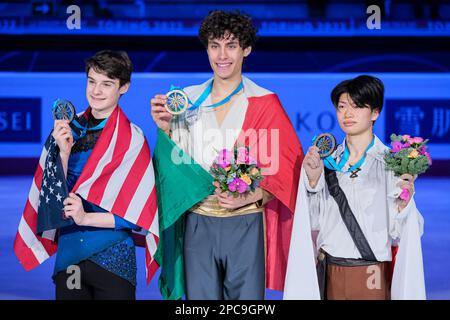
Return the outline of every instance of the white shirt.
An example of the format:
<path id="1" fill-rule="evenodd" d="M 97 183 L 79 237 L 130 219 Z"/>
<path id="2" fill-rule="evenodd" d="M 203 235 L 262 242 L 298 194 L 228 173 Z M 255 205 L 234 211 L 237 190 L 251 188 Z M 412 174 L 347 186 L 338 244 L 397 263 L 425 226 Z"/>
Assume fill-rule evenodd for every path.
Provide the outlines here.
<path id="1" fill-rule="evenodd" d="M 390 171 L 386 170 L 383 159 L 385 147 L 376 136 L 374 146 L 369 150 L 357 178 L 351 179 L 348 174 L 337 173 L 337 177 L 352 210 L 378 261 L 391 261 L 391 241 L 396 240 L 399 245 L 392 280 L 391 299 L 426 299 L 422 254 L 421 239 L 424 223 L 423 217 L 417 209 L 413 197 L 399 214 L 394 201 L 402 190 L 395 185 L 401 180 Z M 321 247 L 333 256 L 348 258 L 361 258 L 361 257 L 342 220 L 335 200 L 329 195 L 323 173 L 316 188 L 310 188 L 306 173 L 302 166 L 297 195 L 283 299 L 320 299 L 320 295 L 316 270 L 316 259 L 317 249 Z M 319 230 L 316 247 L 311 236 L 311 230 Z M 344 150 L 342 144 L 333 155 L 339 160 Z"/>
<path id="2" fill-rule="evenodd" d="M 339 184 L 346 196 L 350 207 L 378 261 L 391 261 L 391 249 L 392 241 L 399 238 L 406 217 L 407 211 L 399 213 L 395 202 L 401 190 L 395 185 L 401 180 L 393 174 L 392 170 L 387 170 L 383 159 L 384 153 L 388 148 L 375 136 L 374 144 L 367 152 L 365 160 L 361 166 L 356 178 L 350 178 L 350 173 L 336 172 Z M 311 188 L 308 182 L 304 179 L 305 186 L 308 191 L 308 197 L 310 213 L 311 229 L 319 231 L 316 242 L 317 248 L 322 248 L 332 256 L 347 258 L 362 258 L 343 221 L 337 204 L 333 197 L 329 194 L 323 172 L 316 188 Z M 344 152 L 345 140 L 331 156 L 339 161 Z M 342 171 L 346 172 L 350 165 L 346 164 Z"/>
<path id="3" fill-rule="evenodd" d="M 222 149 L 232 150 L 244 123 L 245 117 L 249 104 L 248 99 L 255 96 L 262 96 L 271 92 L 257 85 L 245 76 L 243 76 L 243 89 L 242 93 L 236 95 L 232 104 L 221 125 L 218 124 L 214 108 L 204 107 L 212 104 L 211 95 L 201 104 L 198 118 L 187 126 L 185 120 L 187 112 L 177 116 L 171 121 L 172 136 L 172 140 L 207 171 L 209 171 L 211 165 L 218 154 Z M 210 79 L 199 85 L 191 86 L 184 89 L 190 100 L 194 103 L 207 87 L 213 79 Z"/>

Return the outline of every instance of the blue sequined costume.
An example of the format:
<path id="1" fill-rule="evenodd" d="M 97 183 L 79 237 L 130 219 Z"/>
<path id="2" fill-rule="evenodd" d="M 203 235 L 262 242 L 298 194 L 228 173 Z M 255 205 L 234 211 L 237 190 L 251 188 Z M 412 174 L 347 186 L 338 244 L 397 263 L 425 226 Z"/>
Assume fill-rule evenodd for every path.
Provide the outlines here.
<path id="1" fill-rule="evenodd" d="M 140 228 L 118 216 L 114 215 L 115 223 L 115 228 L 107 228 L 85 227 L 73 225 L 59 229 L 58 248 L 53 277 L 59 272 L 66 270 L 68 266 L 76 264 L 84 260 L 89 260 L 103 268 L 125 279 L 136 286 L 136 258 L 134 241 L 132 235 L 132 230 L 139 230 Z M 97 130 L 87 131 L 86 135 L 77 140 L 72 149 L 68 164 L 67 181 L 69 191 L 73 188 L 83 169 L 100 135 L 102 128 Z M 83 205 L 85 212 L 106 212 L 105 210 L 87 201 L 83 201 Z M 102 119 L 96 119 L 89 115 L 88 124 L 88 128 L 101 125 Z M 80 119 L 80 123 L 84 120 Z"/>

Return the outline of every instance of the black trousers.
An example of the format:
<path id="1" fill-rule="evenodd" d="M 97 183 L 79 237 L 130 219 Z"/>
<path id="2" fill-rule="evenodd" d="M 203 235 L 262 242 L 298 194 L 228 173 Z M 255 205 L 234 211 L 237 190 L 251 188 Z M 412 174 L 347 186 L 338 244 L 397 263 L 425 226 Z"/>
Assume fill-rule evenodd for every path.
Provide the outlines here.
<path id="1" fill-rule="evenodd" d="M 264 243 L 263 213 L 254 213 L 228 217 L 213 217 L 189 212 L 186 217 L 186 225 L 184 241 L 184 252 L 186 295 L 187 300 L 263 300 L 265 292 L 265 266 Z"/>
<path id="2" fill-rule="evenodd" d="M 75 266 L 79 266 L 80 284 L 80 288 L 73 288 L 73 277 L 75 273 L 68 273 L 64 271 L 59 272 L 54 278 L 56 287 L 56 300 L 135 300 L 135 286 L 128 281 L 116 275 L 88 260 L 84 260 Z"/>

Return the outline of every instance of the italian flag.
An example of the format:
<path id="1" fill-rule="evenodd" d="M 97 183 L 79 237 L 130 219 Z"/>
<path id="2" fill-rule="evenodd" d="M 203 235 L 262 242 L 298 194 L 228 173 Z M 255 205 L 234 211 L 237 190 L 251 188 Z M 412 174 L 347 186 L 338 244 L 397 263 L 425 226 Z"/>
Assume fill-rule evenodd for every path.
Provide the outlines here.
<path id="1" fill-rule="evenodd" d="M 265 225 L 265 249 L 266 288 L 282 291 L 284 286 L 291 234 L 301 165 L 304 157 L 300 142 L 286 112 L 282 107 L 277 95 L 258 86 L 245 77 L 244 83 L 247 107 L 240 134 L 235 144 L 239 146 L 248 146 L 251 154 L 261 165 L 264 178 L 260 186 L 275 197 L 265 205 L 264 219 Z M 181 149 L 160 130 L 153 160 L 155 169 L 158 200 L 160 237 L 156 259 L 162 270 L 159 282 L 159 286 L 164 299 L 181 299 L 184 293 L 183 237 L 184 231 L 183 214 L 194 205 L 214 192 L 213 177 Z M 260 148 L 270 152 L 272 159 L 268 164 Z M 188 160 L 178 164 L 173 162 L 172 155 Z M 257 132 L 257 139 L 250 139 L 247 134 L 252 131 Z M 277 168 L 270 172 L 269 168 Z M 206 83 L 199 88 L 205 87 Z"/>
<path id="2" fill-rule="evenodd" d="M 174 300 L 181 299 L 184 294 L 184 272 L 183 249 L 184 225 L 184 213 L 197 203 L 214 192 L 213 177 L 172 141 L 162 130 L 158 129 L 158 133 L 153 162 L 156 175 L 156 181 L 160 234 L 157 252 L 155 258 L 161 268 L 161 272 L 158 285 L 164 299 Z M 174 164 L 172 156 L 177 159 Z"/>

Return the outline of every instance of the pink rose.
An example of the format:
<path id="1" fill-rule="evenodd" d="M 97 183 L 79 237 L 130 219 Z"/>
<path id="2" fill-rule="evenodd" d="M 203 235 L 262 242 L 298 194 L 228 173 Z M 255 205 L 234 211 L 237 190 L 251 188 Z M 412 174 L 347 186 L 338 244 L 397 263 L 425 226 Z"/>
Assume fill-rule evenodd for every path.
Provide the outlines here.
<path id="1" fill-rule="evenodd" d="M 252 157 L 250 156 L 248 151 L 246 148 L 242 147 L 241 147 L 237 149 L 237 156 L 236 163 L 239 164 L 248 164 L 246 165 L 252 164 L 256 164 L 256 160 Z"/>
<path id="2" fill-rule="evenodd" d="M 410 139 L 410 135 L 403 135 L 402 138 L 403 141 L 408 141 Z"/>
<path id="3" fill-rule="evenodd" d="M 406 189 L 402 189 L 402 193 L 401 191 L 399 198 L 402 200 L 406 201 L 410 198 L 410 194 L 408 190 Z"/>
<path id="4" fill-rule="evenodd" d="M 394 141 L 391 143 L 392 147 L 392 152 L 395 152 L 396 153 L 400 151 L 403 147 L 403 143 L 399 141 Z"/>
<path id="5" fill-rule="evenodd" d="M 403 149 L 409 148 L 410 146 L 410 144 L 408 143 L 404 143 L 400 141 L 395 141 L 391 143 L 392 147 L 392 152 L 398 152 Z"/>
<path id="6" fill-rule="evenodd" d="M 419 144 L 423 142 L 424 141 L 423 138 L 419 137 L 415 137 L 411 139 L 410 138 L 411 142 L 410 141 L 411 145 L 413 143 Z"/>

